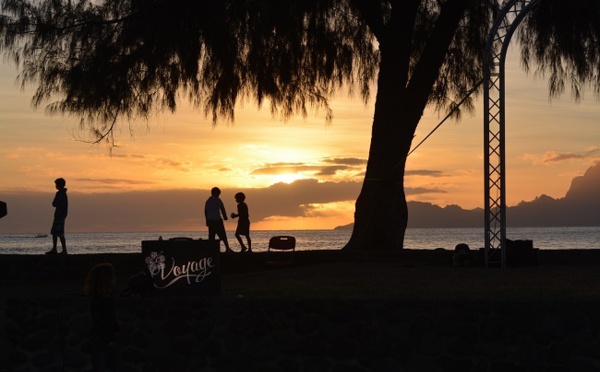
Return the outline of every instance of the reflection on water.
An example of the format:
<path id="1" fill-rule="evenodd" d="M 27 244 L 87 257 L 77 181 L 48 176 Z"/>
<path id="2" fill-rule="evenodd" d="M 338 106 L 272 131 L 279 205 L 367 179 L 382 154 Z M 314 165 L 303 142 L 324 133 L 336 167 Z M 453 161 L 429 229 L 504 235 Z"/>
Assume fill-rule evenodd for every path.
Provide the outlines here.
<path id="1" fill-rule="evenodd" d="M 207 232 L 140 232 L 118 233 L 67 233 L 67 246 L 71 254 L 114 253 L 130 253 L 141 252 L 141 240 L 156 240 L 161 236 L 165 239 L 176 237 L 207 238 Z M 507 237 L 514 240 L 523 239 L 533 240 L 535 248 L 544 249 L 600 249 L 600 227 L 553 227 L 551 228 L 510 228 L 507 232 Z M 413 249 L 433 249 L 438 248 L 453 249 L 459 243 L 466 243 L 473 249 L 484 247 L 484 228 L 415 228 L 406 230 L 405 247 Z M 297 250 L 341 249 L 352 234 L 350 230 L 291 230 L 289 231 L 252 231 L 253 250 L 258 252 L 266 250 L 269 238 L 276 235 L 291 235 L 297 238 Z M 33 234 L 0 234 L 0 254 L 42 254 L 51 248 L 51 237 L 37 237 Z M 228 232 L 230 244 L 234 250 L 240 250 L 232 232 Z"/>

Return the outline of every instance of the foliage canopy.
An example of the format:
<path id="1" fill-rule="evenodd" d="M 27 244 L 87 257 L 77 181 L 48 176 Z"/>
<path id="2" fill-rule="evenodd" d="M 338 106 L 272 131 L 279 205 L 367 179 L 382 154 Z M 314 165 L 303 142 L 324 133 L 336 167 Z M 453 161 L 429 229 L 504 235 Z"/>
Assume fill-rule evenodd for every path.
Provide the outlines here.
<path id="1" fill-rule="evenodd" d="M 344 86 L 367 100 L 376 81 L 383 49 L 399 54 L 409 47 L 407 63 L 402 88 L 427 89 L 427 102 L 439 109 L 455 107 L 453 99 L 463 97 L 483 76 L 482 51 L 488 29 L 501 3 L 495 0 L 412 0 L 402 1 L 334 0 L 231 0 L 215 2 L 180 0 L 159 0 L 150 2 L 141 0 L 53 0 L 49 1 L 3 0 L 0 21 L 0 51 L 11 55 L 21 69 L 21 82 L 38 84 L 33 100 L 35 107 L 49 101 L 48 112 L 77 114 L 102 138 L 111 132 L 119 118 L 146 117 L 158 108 L 175 111 L 180 94 L 212 117 L 214 123 L 220 118 L 233 121 L 236 101 L 254 99 L 259 107 L 267 101 L 272 113 L 285 119 L 295 114 L 306 115 L 308 108 L 325 109 L 327 121 L 332 117 L 327 98 Z M 537 63 L 536 72 L 548 75 L 550 95 L 562 94 L 569 83 L 575 99 L 580 99 L 583 86 L 593 84 L 596 93 L 600 93 L 599 54 L 600 2 L 581 0 L 543 0 L 519 31 L 525 68 Z M 444 8 L 459 5 L 463 13 L 433 84 L 425 84 L 418 76 L 423 64 L 419 62 L 429 49 Z M 469 98 L 464 106 L 471 110 L 473 102 Z"/>

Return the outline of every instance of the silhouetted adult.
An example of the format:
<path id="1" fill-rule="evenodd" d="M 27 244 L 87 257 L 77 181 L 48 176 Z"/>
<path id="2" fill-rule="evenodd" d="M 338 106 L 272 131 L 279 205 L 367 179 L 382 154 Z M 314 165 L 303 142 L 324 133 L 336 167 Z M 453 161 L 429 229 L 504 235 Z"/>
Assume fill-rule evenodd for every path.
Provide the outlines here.
<path id="1" fill-rule="evenodd" d="M 206 225 L 208 228 L 209 240 L 214 240 L 216 234 L 224 244 L 226 249 L 226 253 L 234 252 L 229 247 L 223 220 L 228 220 L 223 201 L 219 198 L 221 191 L 218 187 L 211 188 L 211 195 L 207 200 L 205 204 L 205 211 Z"/>
<path id="2" fill-rule="evenodd" d="M 59 178 L 54 181 L 57 191 L 53 200 L 52 205 L 55 209 L 54 217 L 51 232 L 53 243 L 53 248 L 45 254 L 57 254 L 57 241 L 60 239 L 62 250 L 61 254 L 67 254 L 65 234 L 64 227 L 65 229 L 65 222 L 68 212 L 68 202 L 66 185 L 66 181 L 62 178 Z"/>
<path id="3" fill-rule="evenodd" d="M 247 249 L 251 254 L 252 250 L 251 248 L 250 227 L 249 212 L 247 204 L 245 202 L 246 197 L 244 193 L 239 192 L 234 195 L 237 205 L 237 209 L 238 213 L 232 213 L 231 216 L 234 219 L 239 217 L 237 226 L 235 236 L 239 243 L 241 247 L 241 252 L 245 252 Z M 241 236 L 246 236 L 247 242 L 247 248 L 243 243 Z"/>

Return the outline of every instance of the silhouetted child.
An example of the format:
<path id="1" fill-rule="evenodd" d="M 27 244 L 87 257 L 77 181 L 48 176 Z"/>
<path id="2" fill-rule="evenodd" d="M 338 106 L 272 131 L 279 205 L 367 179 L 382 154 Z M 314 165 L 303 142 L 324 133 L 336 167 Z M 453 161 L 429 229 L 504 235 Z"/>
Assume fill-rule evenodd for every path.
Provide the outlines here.
<path id="1" fill-rule="evenodd" d="M 116 283 L 115 271 L 113 265 L 109 263 L 100 263 L 91 268 L 87 276 L 84 289 L 85 294 L 92 297 L 90 307 L 90 311 L 92 322 L 92 327 L 89 334 L 92 345 L 92 360 L 94 371 L 117 371 L 120 363 L 115 342 L 119 326 L 116 321 L 116 317 L 115 304 L 113 294 Z"/>
<path id="2" fill-rule="evenodd" d="M 57 254 L 57 240 L 60 239 L 62 250 L 61 254 L 67 254 L 64 227 L 65 229 L 65 222 L 68 212 L 68 202 L 66 185 L 66 181 L 62 178 L 59 178 L 54 181 L 57 191 L 53 200 L 52 205 L 55 209 L 54 217 L 51 232 L 53 243 L 53 248 L 45 254 Z"/>
<path id="3" fill-rule="evenodd" d="M 228 243 L 223 220 L 228 220 L 227 215 L 223 203 L 219 197 L 221 193 L 220 189 L 217 187 L 211 188 L 211 195 L 207 200 L 205 204 L 205 211 L 206 225 L 208 229 L 209 240 L 214 240 L 216 234 L 223 243 L 224 243 L 227 253 L 233 252 L 230 248 Z M 222 214 L 223 218 L 220 218 Z"/>
<path id="4" fill-rule="evenodd" d="M 235 236 L 241 246 L 241 252 L 249 251 L 247 252 L 252 252 L 251 248 L 250 227 L 249 213 L 247 204 L 245 202 L 246 197 L 244 193 L 239 192 L 234 195 L 237 204 L 237 214 L 233 213 L 231 215 L 232 218 L 239 218 L 235 234 Z M 241 236 L 246 236 L 248 247 L 244 246 Z"/>

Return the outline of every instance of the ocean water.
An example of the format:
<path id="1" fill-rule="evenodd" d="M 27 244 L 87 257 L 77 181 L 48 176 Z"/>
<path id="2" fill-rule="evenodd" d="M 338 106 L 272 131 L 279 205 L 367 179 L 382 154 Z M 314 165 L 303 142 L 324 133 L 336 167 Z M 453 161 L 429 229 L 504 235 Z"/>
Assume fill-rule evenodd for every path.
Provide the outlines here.
<path id="1" fill-rule="evenodd" d="M 141 252 L 141 240 L 157 240 L 161 235 L 163 239 L 178 237 L 189 237 L 195 239 L 208 237 L 206 232 L 169 232 L 67 233 L 67 250 L 72 254 L 125 253 Z M 600 227 L 550 227 L 546 228 L 508 228 L 507 237 L 514 240 L 522 239 L 533 240 L 534 247 L 542 249 L 600 249 Z M 458 243 L 466 243 L 473 249 L 484 247 L 484 228 L 413 228 L 406 231 L 405 247 L 411 249 L 434 249 L 438 248 L 453 249 Z M 251 231 L 253 251 L 266 251 L 269 238 L 276 235 L 290 235 L 295 237 L 297 250 L 341 249 L 350 238 L 351 230 L 290 230 L 286 231 Z M 33 234 L 0 234 L 0 254 L 43 254 L 51 248 L 52 243 L 50 235 L 46 237 L 37 237 Z M 232 232 L 228 232 L 228 239 L 231 247 L 235 250 L 239 250 L 239 245 Z"/>

